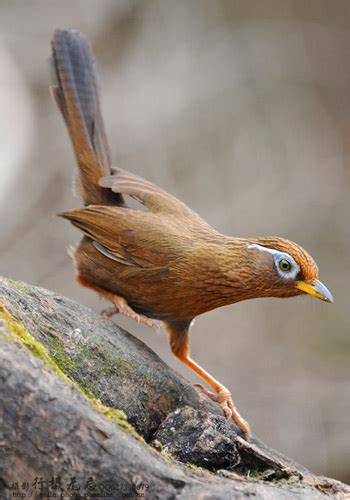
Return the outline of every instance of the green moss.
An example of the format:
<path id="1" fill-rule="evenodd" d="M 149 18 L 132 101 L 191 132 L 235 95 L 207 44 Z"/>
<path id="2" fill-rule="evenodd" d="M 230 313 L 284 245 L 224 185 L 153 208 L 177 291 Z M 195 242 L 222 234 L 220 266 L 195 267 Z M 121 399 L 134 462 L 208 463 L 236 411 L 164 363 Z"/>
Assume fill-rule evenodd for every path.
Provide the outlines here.
<path id="1" fill-rule="evenodd" d="M 17 281 L 7 278 L 6 281 L 7 281 L 16 289 L 21 292 L 25 294 L 34 294 L 34 288 L 29 285 L 21 281 Z"/>
<path id="2" fill-rule="evenodd" d="M 168 452 L 167 452 L 162 449 L 160 452 L 161 455 L 166 462 L 170 463 L 174 463 L 175 461 L 174 457 Z M 188 464 L 185 465 L 188 466 Z"/>
<path id="3" fill-rule="evenodd" d="M 73 375 L 77 372 L 79 365 L 79 361 L 65 352 L 63 344 L 57 337 L 53 337 L 48 341 L 54 352 L 50 354 L 49 350 L 39 342 L 5 310 L 4 306 L 0 304 L 0 318 L 6 322 L 4 339 L 18 341 L 27 348 L 37 357 L 41 360 L 66 382 L 72 385 L 81 392 L 94 407 L 98 411 L 104 415 L 108 420 L 114 423 L 139 440 L 143 441 L 143 438 L 139 435 L 131 424 L 127 420 L 126 414 L 121 410 L 108 407 L 102 404 L 101 401 L 92 394 L 91 389 L 83 384 L 78 384 L 66 375 Z M 118 367 L 118 360 L 116 363 Z"/>
<path id="4" fill-rule="evenodd" d="M 282 484 L 283 482 L 286 484 L 297 484 L 301 478 L 296 474 L 287 470 L 269 469 L 263 471 L 252 469 L 246 472 L 245 476 L 249 479 L 253 481 L 262 481 L 266 482 Z"/>
<path id="5" fill-rule="evenodd" d="M 52 350 L 50 354 L 56 364 L 62 371 L 66 373 L 70 376 L 75 373 L 79 366 L 79 362 L 74 357 L 69 355 L 65 352 L 64 347 L 62 342 L 59 338 L 55 337 L 48 338 L 48 342 Z"/>
<path id="6" fill-rule="evenodd" d="M 101 367 L 101 371 L 106 375 L 115 375 L 121 378 L 127 376 L 129 369 L 130 365 L 124 360 L 120 357 L 113 358 L 109 353 L 108 356 L 104 355 L 105 363 Z"/>
<path id="7" fill-rule="evenodd" d="M 103 357 L 103 363 L 99 362 L 94 368 L 97 375 L 114 376 L 118 376 L 119 378 L 123 378 L 127 376 L 130 370 L 130 364 L 122 358 L 111 355 L 108 349 L 108 346 L 102 342 L 98 342 L 96 345 L 92 346 L 82 344 L 77 346 L 76 350 L 79 353 L 90 359 L 96 359 L 100 360 L 101 357 Z"/>
<path id="8" fill-rule="evenodd" d="M 257 470 L 248 470 L 247 476 L 250 480 L 257 481 L 262 479 L 262 472 L 261 472 Z"/>
<path id="9" fill-rule="evenodd" d="M 57 374 L 68 383 L 73 384 L 73 382 L 59 367 L 52 359 L 47 348 L 45 347 L 39 342 L 22 326 L 12 318 L 10 314 L 6 312 L 4 307 L 0 303 L 0 317 L 6 322 L 6 329 L 9 334 L 6 338 L 20 341 L 20 343 L 29 349 L 35 356 L 39 358 Z"/>
<path id="10" fill-rule="evenodd" d="M 144 441 L 142 437 L 138 434 L 132 425 L 127 421 L 127 417 L 125 413 L 121 410 L 108 407 L 102 404 L 100 400 L 93 398 L 88 398 L 93 405 L 94 405 L 97 410 L 104 415 L 107 419 L 121 427 L 130 434 L 139 440 Z"/>
<path id="11" fill-rule="evenodd" d="M 125 377 L 129 370 L 130 366 L 126 361 L 119 357 L 115 358 L 108 352 L 106 346 L 103 350 L 100 346 L 96 349 L 95 345 L 78 344 L 74 346 L 74 354 L 67 353 L 63 342 L 58 337 L 52 337 L 47 339 L 50 349 L 51 356 L 60 369 L 72 379 L 76 381 L 82 391 L 86 395 L 98 399 L 98 389 L 95 385 L 96 380 L 102 376 L 109 378 L 113 376 Z M 81 360 L 87 358 L 91 363 L 93 372 L 97 379 L 83 381 L 80 375 Z"/>
<path id="12" fill-rule="evenodd" d="M 208 470 L 196 465 L 191 463 L 187 463 L 186 466 L 194 472 L 198 474 L 201 473 L 201 474 L 206 473 L 208 473 Z"/>
<path id="13" fill-rule="evenodd" d="M 51 337 L 47 339 L 47 341 L 50 347 L 50 355 L 51 357 L 62 372 L 66 374 L 70 379 L 74 380 L 74 385 L 79 388 L 81 392 L 82 392 L 88 397 L 98 398 L 98 393 L 91 383 L 90 386 L 79 378 L 79 369 L 81 365 L 80 361 L 75 356 L 67 354 L 65 350 L 63 342 L 57 337 Z M 76 380 L 79 379 L 79 382 Z"/>

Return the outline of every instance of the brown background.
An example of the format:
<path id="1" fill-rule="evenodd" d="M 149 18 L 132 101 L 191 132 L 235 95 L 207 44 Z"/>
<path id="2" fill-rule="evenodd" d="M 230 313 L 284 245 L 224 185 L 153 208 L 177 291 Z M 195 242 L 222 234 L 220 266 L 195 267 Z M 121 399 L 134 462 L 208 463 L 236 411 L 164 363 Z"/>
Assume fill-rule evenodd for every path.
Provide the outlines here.
<path id="1" fill-rule="evenodd" d="M 193 357 L 230 387 L 240 409 L 260 438 L 316 471 L 350 481 L 350 337 L 349 332 L 350 168 L 350 3 L 346 0 L 256 0 L 62 1 L 0 1 L 0 162 L 1 166 L 0 203 L 1 212 L 0 273 L 49 288 L 98 309 L 103 306 L 94 295 L 75 285 L 72 265 L 65 250 L 79 235 L 67 222 L 55 218 L 56 213 L 80 204 L 71 191 L 73 156 L 62 121 L 49 96 L 49 42 L 55 27 L 73 27 L 86 33 L 93 44 L 100 70 L 104 113 L 115 164 L 153 180 L 185 201 L 221 231 L 237 236 L 280 235 L 301 243 L 318 260 L 322 279 L 334 293 L 335 304 L 330 306 L 310 298 L 254 300 L 215 311 L 197 319 L 192 338 Z M 197 380 L 170 355 L 166 335 L 115 318 L 193 381 Z"/>

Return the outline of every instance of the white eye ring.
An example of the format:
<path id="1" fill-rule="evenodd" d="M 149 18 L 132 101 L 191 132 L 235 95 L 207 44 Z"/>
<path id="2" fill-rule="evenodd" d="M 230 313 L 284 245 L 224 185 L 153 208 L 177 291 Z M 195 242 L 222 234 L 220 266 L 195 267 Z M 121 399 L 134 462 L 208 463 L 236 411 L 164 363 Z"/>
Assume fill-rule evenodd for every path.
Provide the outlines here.
<path id="1" fill-rule="evenodd" d="M 279 251 L 278 250 L 266 247 L 256 244 L 250 244 L 247 249 L 254 249 L 271 254 L 272 254 L 274 258 L 275 268 L 280 277 L 285 279 L 292 280 L 296 278 L 300 271 L 300 267 L 297 263 L 292 256 L 287 253 Z M 291 267 L 289 271 L 285 271 L 281 270 L 279 264 L 283 260 L 287 261 Z"/>
<path id="2" fill-rule="evenodd" d="M 299 266 L 295 261 L 289 254 L 277 252 L 274 256 L 275 267 L 279 275 L 283 278 L 287 279 L 291 279 L 291 280 L 296 278 L 300 271 L 300 267 Z M 285 271 L 281 269 L 280 264 L 282 261 L 286 261 L 290 266 L 290 269 Z"/>

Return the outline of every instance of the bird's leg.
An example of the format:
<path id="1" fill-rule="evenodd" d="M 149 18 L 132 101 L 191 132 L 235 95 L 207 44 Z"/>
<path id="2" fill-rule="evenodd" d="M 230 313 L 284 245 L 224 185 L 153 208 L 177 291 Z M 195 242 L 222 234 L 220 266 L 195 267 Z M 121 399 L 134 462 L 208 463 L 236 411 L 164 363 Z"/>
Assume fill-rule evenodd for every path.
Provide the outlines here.
<path id="1" fill-rule="evenodd" d="M 126 300 L 122 297 L 117 295 L 113 295 L 112 301 L 114 305 L 110 308 L 105 309 L 100 313 L 108 317 L 112 316 L 113 314 L 118 313 L 123 315 L 138 322 L 139 324 L 143 324 L 151 328 L 155 326 L 154 322 L 149 318 L 143 315 L 136 313 L 128 304 Z"/>
<path id="2" fill-rule="evenodd" d="M 108 300 L 113 303 L 113 306 L 108 308 L 101 311 L 101 315 L 105 315 L 106 317 L 110 317 L 113 315 L 118 313 L 123 315 L 138 322 L 139 324 L 143 324 L 151 328 L 155 327 L 156 325 L 151 319 L 143 315 L 136 313 L 128 304 L 127 300 L 120 296 L 107 291 L 95 285 L 93 285 L 88 282 L 83 278 L 77 275 L 77 282 L 81 285 L 92 289 L 104 298 Z"/>
<path id="3" fill-rule="evenodd" d="M 226 417 L 231 418 L 248 438 L 250 434 L 250 428 L 248 423 L 241 416 L 234 405 L 230 391 L 207 372 L 190 357 L 189 338 L 189 332 L 190 322 L 180 321 L 174 323 L 167 323 L 166 328 L 169 335 L 170 345 L 172 351 L 176 357 L 195 372 L 201 378 L 215 390 L 216 394 L 207 390 L 200 384 L 197 385 L 207 394 L 209 398 L 219 403 L 223 410 Z"/>

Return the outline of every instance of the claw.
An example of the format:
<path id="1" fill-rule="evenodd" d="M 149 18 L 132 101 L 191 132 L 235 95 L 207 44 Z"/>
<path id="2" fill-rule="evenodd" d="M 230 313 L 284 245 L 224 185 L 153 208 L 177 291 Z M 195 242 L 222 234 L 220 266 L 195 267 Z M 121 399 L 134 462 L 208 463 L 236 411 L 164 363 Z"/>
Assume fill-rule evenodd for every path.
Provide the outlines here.
<path id="1" fill-rule="evenodd" d="M 200 383 L 196 383 L 195 385 L 194 383 L 194 387 L 198 388 L 200 391 L 212 400 L 215 401 L 217 401 L 217 394 L 214 393 L 210 391 L 205 387 L 201 384 Z"/>
<path id="2" fill-rule="evenodd" d="M 100 313 L 101 315 L 109 318 L 115 314 L 119 313 L 119 311 L 116 305 L 113 306 L 105 309 L 103 309 Z"/>
<path id="3" fill-rule="evenodd" d="M 212 400 L 218 403 L 221 407 L 227 419 L 232 419 L 235 423 L 242 431 L 247 439 L 249 439 L 250 433 L 250 428 L 248 423 L 241 416 L 234 405 L 230 391 L 223 386 L 216 394 L 210 391 L 201 384 L 193 384 L 205 394 Z"/>

